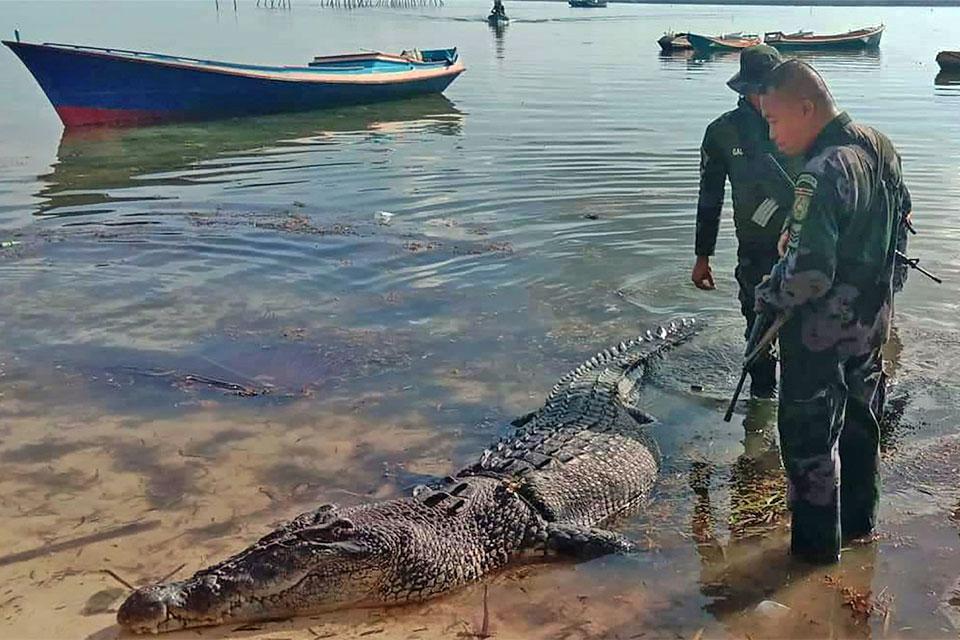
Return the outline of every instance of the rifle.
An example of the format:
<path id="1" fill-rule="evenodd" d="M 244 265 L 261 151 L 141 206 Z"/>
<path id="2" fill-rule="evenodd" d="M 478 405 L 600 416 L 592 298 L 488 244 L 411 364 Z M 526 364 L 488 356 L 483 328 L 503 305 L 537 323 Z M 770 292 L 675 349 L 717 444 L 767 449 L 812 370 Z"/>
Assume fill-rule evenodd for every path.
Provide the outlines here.
<path id="1" fill-rule="evenodd" d="M 787 311 L 772 317 L 767 314 L 758 314 L 755 319 L 748 338 L 740 377 L 723 419 L 726 423 L 731 421 L 735 406 L 743 387 L 746 377 L 753 366 L 776 337 L 779 331 L 791 316 L 791 312 Z"/>
<path id="2" fill-rule="evenodd" d="M 911 258 L 900 251 L 896 249 L 895 257 L 898 262 L 907 266 L 915 270 L 941 285 L 943 280 L 918 265 L 920 258 Z M 772 154 L 768 153 L 764 155 L 768 166 L 772 167 L 784 185 L 789 186 L 791 190 L 795 187 L 795 182 Z M 909 219 L 905 216 L 901 219 L 901 223 L 911 235 L 917 235 L 917 231 Z"/>
<path id="3" fill-rule="evenodd" d="M 930 272 L 919 266 L 919 258 L 910 258 L 900 251 L 895 250 L 896 259 L 899 263 L 904 264 L 932 280 L 938 284 L 942 284 L 942 279 L 938 277 Z"/>
<path id="4" fill-rule="evenodd" d="M 773 171 L 775 177 L 779 178 L 779 185 L 775 184 L 773 186 L 777 193 L 773 195 L 778 202 L 784 204 L 789 208 L 792 204 L 796 185 L 794 180 L 771 153 L 766 153 L 764 159 L 769 169 Z"/>

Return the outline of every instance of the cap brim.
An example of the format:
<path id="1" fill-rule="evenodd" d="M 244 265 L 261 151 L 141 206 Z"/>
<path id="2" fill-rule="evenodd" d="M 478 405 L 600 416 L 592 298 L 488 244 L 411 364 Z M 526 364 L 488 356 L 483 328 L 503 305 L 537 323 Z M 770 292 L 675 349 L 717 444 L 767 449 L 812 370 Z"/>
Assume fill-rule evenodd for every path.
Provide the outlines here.
<path id="1" fill-rule="evenodd" d="M 763 88 L 761 83 L 742 80 L 739 72 L 728 80 L 727 85 L 728 87 L 739 94 L 744 95 L 762 93 Z"/>

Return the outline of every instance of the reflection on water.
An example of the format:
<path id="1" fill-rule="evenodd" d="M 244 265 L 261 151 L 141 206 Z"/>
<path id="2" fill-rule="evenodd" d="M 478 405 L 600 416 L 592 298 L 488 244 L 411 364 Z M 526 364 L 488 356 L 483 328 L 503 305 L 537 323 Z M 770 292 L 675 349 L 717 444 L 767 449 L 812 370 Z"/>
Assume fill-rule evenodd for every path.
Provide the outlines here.
<path id="1" fill-rule="evenodd" d="M 956 72 L 942 71 L 935 76 L 934 83 L 938 88 L 945 89 L 941 92 L 945 95 L 960 95 L 960 73 Z"/>
<path id="2" fill-rule="evenodd" d="M 490 29 L 494 36 L 495 46 L 495 55 L 498 60 L 503 60 L 505 57 L 505 36 L 506 32 L 509 27 L 509 23 L 496 21 L 498 22 L 488 23 Z"/>
<path id="3" fill-rule="evenodd" d="M 882 51 L 878 48 L 871 49 L 827 50 L 822 51 L 810 50 L 791 51 L 787 53 L 786 57 L 794 57 L 805 61 L 815 66 L 831 66 L 835 64 L 842 64 L 850 68 L 855 68 L 859 66 L 866 66 L 879 67 L 882 57 Z"/>
<path id="4" fill-rule="evenodd" d="M 114 199 L 106 191 L 136 186 L 168 186 L 187 183 L 190 179 L 182 170 L 203 164 L 206 180 L 219 169 L 242 164 L 261 154 L 273 156 L 301 153 L 313 147 L 335 144 L 342 140 L 357 142 L 382 136 L 424 133 L 455 135 L 461 133 L 463 114 L 443 95 L 435 95 L 392 103 L 301 113 L 213 121 L 202 124 L 174 124 L 126 129 L 92 128 L 63 130 L 52 172 L 38 177 L 44 186 L 37 195 L 46 200 L 38 212 L 48 214 L 59 208 L 97 205 Z"/>
<path id="5" fill-rule="evenodd" d="M 659 57 L 662 65 L 667 66 L 677 66 L 682 62 L 688 68 L 695 68 L 700 67 L 711 62 L 730 61 L 736 62 L 739 58 L 739 52 L 733 51 L 711 51 L 707 52 L 696 50 L 686 50 L 664 51 L 660 50 Z"/>
<path id="6" fill-rule="evenodd" d="M 806 61 L 821 70 L 828 71 L 832 69 L 841 68 L 846 72 L 855 72 L 859 70 L 869 70 L 878 68 L 881 63 L 881 53 L 879 49 L 866 50 L 808 51 L 787 52 L 784 56 L 788 58 L 795 58 Z M 692 50 L 664 51 L 660 50 L 659 55 L 662 66 L 676 65 L 684 61 L 688 67 L 695 67 L 714 62 L 736 63 L 739 59 L 739 51 L 722 51 L 704 52 Z"/>

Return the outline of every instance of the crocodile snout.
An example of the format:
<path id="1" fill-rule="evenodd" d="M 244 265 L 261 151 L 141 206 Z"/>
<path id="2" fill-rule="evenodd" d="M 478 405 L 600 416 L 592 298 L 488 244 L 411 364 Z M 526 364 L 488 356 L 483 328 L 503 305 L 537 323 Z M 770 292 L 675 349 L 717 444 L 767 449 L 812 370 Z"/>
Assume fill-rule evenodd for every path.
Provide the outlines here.
<path id="1" fill-rule="evenodd" d="M 137 590 L 124 601 L 117 612 L 117 621 L 123 627 L 136 632 L 158 632 L 160 625 L 167 620 L 167 606 L 159 589 L 155 587 L 146 587 Z"/>

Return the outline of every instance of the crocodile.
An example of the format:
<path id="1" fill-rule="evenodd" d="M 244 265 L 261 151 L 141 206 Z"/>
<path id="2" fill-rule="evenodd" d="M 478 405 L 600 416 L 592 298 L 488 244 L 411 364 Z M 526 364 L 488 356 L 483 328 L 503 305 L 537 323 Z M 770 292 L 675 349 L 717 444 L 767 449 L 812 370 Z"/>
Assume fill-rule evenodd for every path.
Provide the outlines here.
<path id="1" fill-rule="evenodd" d="M 542 408 L 512 422 L 513 431 L 483 452 L 476 461 L 451 476 L 415 488 L 405 497 L 341 508 L 331 503 L 301 514 L 242 551 L 183 580 L 141 587 L 128 596 L 117 612 L 118 625 L 130 631 L 155 633 L 185 628 L 291 617 L 349 607 L 382 606 L 421 601 L 469 584 L 515 560 L 546 555 L 584 559 L 637 549 L 628 538 L 600 526 L 643 506 L 660 470 L 660 452 L 647 427 L 653 418 L 627 401 L 653 359 L 695 333 L 696 321 L 684 318 L 602 351 L 562 377 L 551 390 Z"/>

